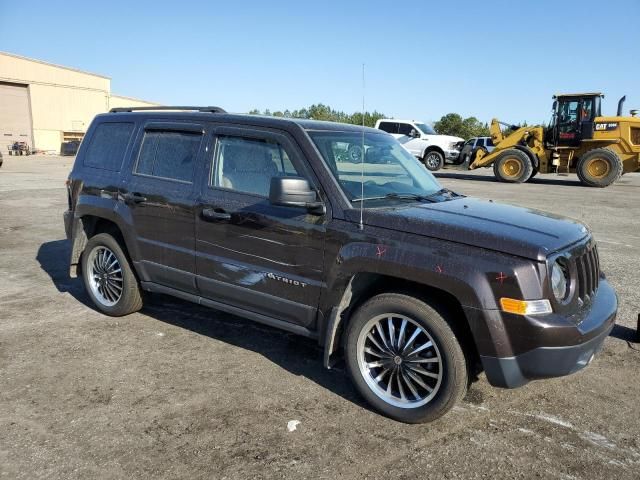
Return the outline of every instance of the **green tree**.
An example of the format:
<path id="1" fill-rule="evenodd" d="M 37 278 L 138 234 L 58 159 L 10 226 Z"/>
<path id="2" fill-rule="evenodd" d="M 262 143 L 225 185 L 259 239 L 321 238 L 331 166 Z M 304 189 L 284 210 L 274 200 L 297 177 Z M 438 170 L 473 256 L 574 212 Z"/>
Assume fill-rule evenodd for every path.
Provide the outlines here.
<path id="1" fill-rule="evenodd" d="M 478 136 L 489 136 L 489 128 L 487 123 L 482 123 L 475 117 L 462 118 L 462 116 L 456 113 L 450 113 L 445 115 L 438 121 L 434 122 L 434 127 L 439 134 L 451 135 L 461 137 L 465 139 Z"/>
<path id="2" fill-rule="evenodd" d="M 275 111 L 272 113 L 268 108 L 262 112 L 257 109 L 253 109 L 248 113 L 253 114 L 272 115 L 277 117 L 294 118 L 308 119 L 362 125 L 362 112 L 357 112 L 350 114 L 336 110 L 327 105 L 319 103 L 305 108 L 291 111 L 287 109 L 283 111 Z M 385 118 L 384 114 L 377 111 L 365 112 L 364 121 L 365 126 L 373 127 L 378 119 Z"/>

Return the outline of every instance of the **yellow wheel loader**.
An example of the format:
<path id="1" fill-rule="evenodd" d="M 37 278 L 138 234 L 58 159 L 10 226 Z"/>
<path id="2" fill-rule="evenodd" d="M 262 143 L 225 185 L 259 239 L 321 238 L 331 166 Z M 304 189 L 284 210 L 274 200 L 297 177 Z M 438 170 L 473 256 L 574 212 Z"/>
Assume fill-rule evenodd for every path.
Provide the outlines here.
<path id="1" fill-rule="evenodd" d="M 601 100 L 605 96 L 600 93 L 583 93 L 579 94 L 562 94 L 554 96 L 553 117 L 548 127 L 539 126 L 515 127 L 493 119 L 489 128 L 495 148 L 491 153 L 479 149 L 469 169 L 493 166 L 495 176 L 501 181 L 520 184 L 532 178 L 538 173 L 576 173 L 583 184 L 595 187 L 606 187 L 618 179 L 624 173 L 640 170 L 640 117 L 635 117 L 639 110 L 632 110 L 629 117 L 622 116 L 622 109 L 626 96 L 619 99 L 617 116 L 605 117 L 601 116 Z M 507 126 L 504 132 L 500 125 Z"/>

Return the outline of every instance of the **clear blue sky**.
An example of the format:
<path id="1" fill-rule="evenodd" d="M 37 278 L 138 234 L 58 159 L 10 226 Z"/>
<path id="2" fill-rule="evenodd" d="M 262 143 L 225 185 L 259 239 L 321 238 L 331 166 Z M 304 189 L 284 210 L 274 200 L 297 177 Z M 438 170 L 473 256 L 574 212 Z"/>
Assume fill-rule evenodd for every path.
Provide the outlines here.
<path id="1" fill-rule="evenodd" d="M 238 113 L 254 108 L 295 109 L 319 102 L 350 112 L 361 109 L 361 64 L 366 63 L 366 107 L 391 115 L 432 121 L 451 111 L 489 121 L 493 115 L 510 122 L 539 122 L 548 120 L 553 92 L 601 90 L 606 93 L 604 112 L 614 113 L 618 97 L 627 93 L 627 108 L 640 106 L 640 0 L 559 1 L 409 1 L 239 1 L 62 1 L 0 0 L 0 50 L 111 76 L 112 92 L 170 104 L 213 104 Z"/>

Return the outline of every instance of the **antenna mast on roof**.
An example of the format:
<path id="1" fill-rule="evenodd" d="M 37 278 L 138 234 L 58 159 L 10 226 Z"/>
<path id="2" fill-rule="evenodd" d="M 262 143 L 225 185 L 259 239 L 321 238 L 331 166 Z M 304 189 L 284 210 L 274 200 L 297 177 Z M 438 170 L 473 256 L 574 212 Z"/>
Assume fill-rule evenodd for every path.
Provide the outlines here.
<path id="1" fill-rule="evenodd" d="M 360 216 L 359 229 L 363 230 L 364 226 L 363 221 L 364 195 L 364 172 L 365 150 L 365 65 L 363 62 L 362 67 L 362 128 L 361 151 L 361 185 Z"/>

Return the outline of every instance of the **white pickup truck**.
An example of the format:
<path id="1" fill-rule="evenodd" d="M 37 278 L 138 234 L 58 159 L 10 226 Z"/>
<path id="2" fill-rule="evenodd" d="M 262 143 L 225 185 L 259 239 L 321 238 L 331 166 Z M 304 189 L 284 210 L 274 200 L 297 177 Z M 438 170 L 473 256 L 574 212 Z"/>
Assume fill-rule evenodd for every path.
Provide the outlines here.
<path id="1" fill-rule="evenodd" d="M 442 168 L 446 160 L 458 164 L 460 155 L 460 149 L 464 139 L 458 137 L 438 134 L 434 129 L 424 123 L 411 120 L 383 119 L 377 121 L 375 127 L 393 135 L 404 147 L 424 163 L 427 169 L 434 171 Z"/>

